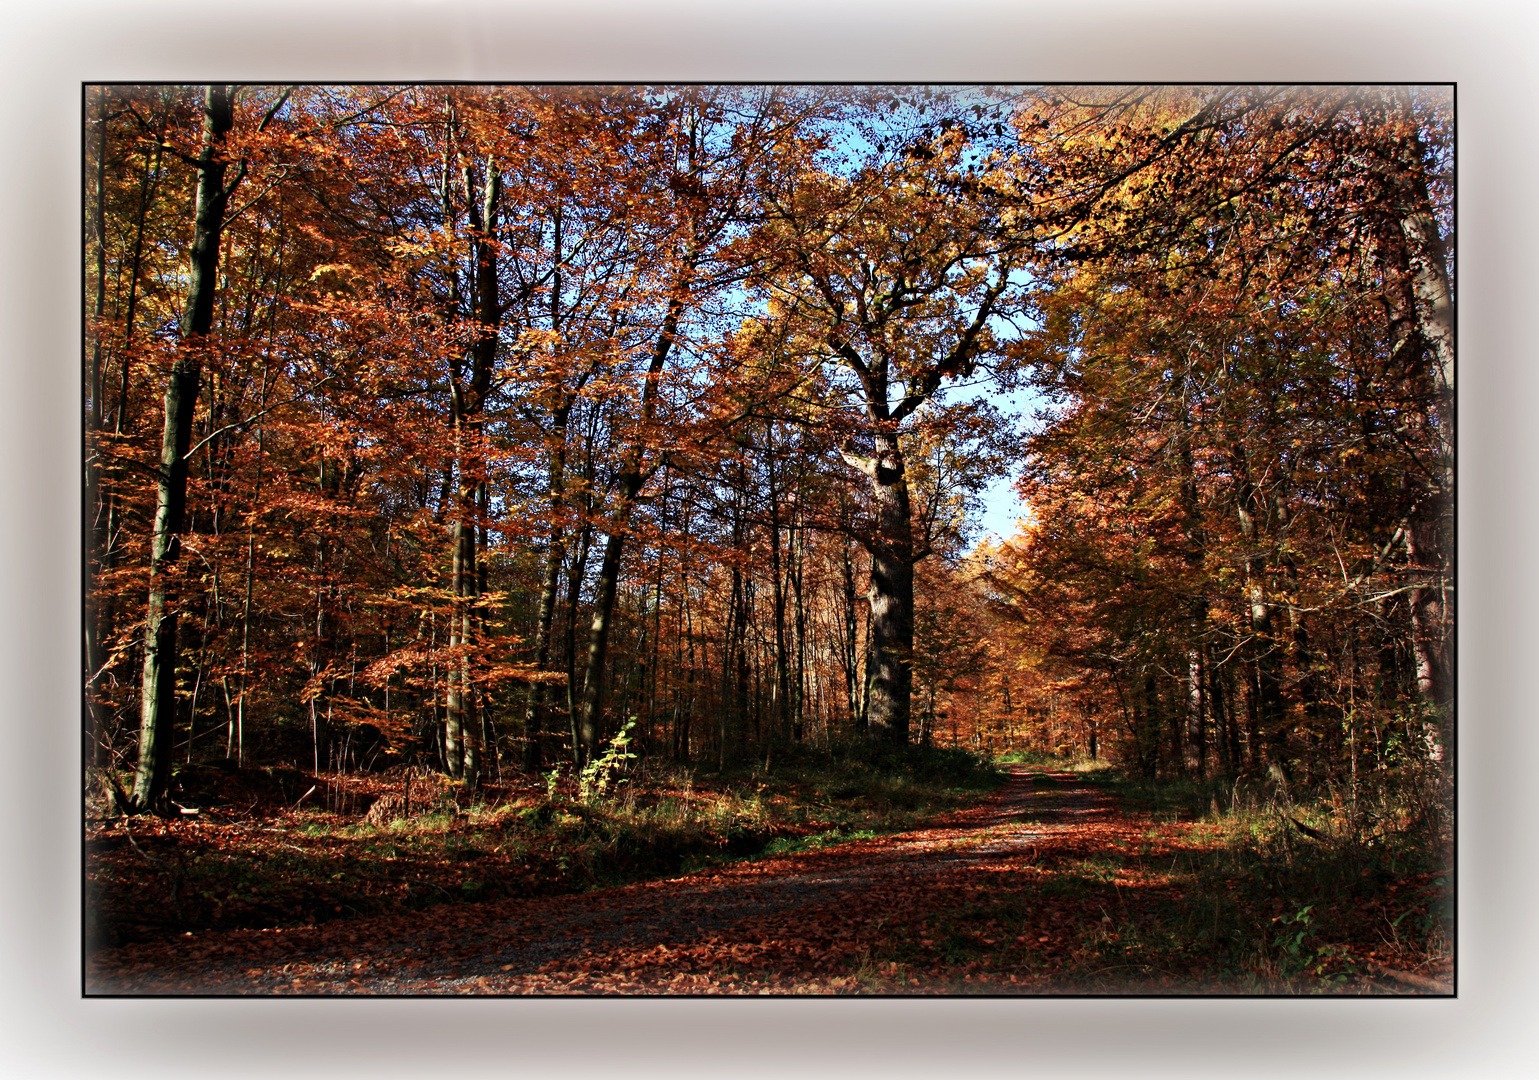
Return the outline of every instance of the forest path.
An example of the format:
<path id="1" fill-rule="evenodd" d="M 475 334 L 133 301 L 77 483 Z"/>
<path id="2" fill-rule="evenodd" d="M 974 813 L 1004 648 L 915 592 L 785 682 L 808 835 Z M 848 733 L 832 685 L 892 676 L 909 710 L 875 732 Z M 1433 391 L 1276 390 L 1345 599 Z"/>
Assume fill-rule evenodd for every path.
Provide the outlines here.
<path id="1" fill-rule="evenodd" d="M 873 979 L 862 979 L 864 957 L 944 896 L 951 906 L 987 891 L 993 876 L 1032 865 L 1060 845 L 1082 848 L 1092 832 L 1123 833 L 1129 826 L 1108 798 L 1072 773 L 1050 773 L 1015 765 L 998 793 L 977 807 L 947 816 L 926 828 L 797 854 L 764 858 L 681 877 L 572 896 L 446 905 L 423 911 L 294 929 L 190 935 L 182 942 L 133 944 L 95 954 L 86 964 L 87 994 L 312 995 L 684 993 L 835 993 L 872 988 Z M 953 988 L 904 978 L 898 992 L 943 992 Z"/>

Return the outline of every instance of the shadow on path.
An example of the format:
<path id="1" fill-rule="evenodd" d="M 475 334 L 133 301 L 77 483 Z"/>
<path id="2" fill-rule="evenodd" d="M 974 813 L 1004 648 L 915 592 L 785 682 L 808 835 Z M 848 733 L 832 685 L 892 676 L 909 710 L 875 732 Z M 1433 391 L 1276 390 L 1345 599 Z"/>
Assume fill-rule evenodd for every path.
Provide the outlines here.
<path id="1" fill-rule="evenodd" d="M 574 896 L 469 904 L 291 931 L 238 931 L 189 946 L 183 956 L 164 945 L 130 945 L 94 956 L 86 967 L 87 994 L 429 994 L 539 992 L 519 981 L 554 968 L 601 970 L 627 956 L 686 948 L 719 952 L 726 956 L 762 945 L 765 920 L 796 916 L 811 925 L 878 897 L 903 894 L 964 871 L 1015 866 L 1055 838 L 1115 815 L 1110 801 L 1074 775 L 1010 766 L 1008 779 L 994 797 L 977 807 L 947 816 L 928 828 L 791 855 L 773 857 L 697 874 Z"/>

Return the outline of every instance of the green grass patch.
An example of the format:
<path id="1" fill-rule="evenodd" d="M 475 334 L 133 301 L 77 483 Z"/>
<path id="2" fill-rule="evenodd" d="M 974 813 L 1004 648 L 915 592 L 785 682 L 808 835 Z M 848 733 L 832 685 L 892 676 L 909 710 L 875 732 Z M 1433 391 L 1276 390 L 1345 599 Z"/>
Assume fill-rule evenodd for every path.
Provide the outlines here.
<path id="1" fill-rule="evenodd" d="M 1011 750 L 994 758 L 999 764 L 1023 764 L 1028 766 L 1058 770 L 1064 770 L 1070 767 L 1071 761 L 1038 749 L 1025 748 Z"/>

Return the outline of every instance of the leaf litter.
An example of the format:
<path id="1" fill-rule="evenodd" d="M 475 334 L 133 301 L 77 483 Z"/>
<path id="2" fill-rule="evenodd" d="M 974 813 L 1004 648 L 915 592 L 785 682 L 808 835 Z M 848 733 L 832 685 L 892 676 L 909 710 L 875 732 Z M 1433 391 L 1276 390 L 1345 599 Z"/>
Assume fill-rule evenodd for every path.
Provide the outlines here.
<path id="1" fill-rule="evenodd" d="M 1008 781 L 992 798 L 911 831 L 711 867 L 689 874 L 572 895 L 508 897 L 291 927 L 195 932 L 97 949 L 86 961 L 86 993 L 136 995 L 754 995 L 1300 992 L 1298 979 L 1249 975 L 1193 942 L 1150 941 L 1194 882 L 1181 875 L 1182 852 L 1212 841 L 1211 830 L 1157 822 L 1122 810 L 1105 792 L 1072 773 L 1054 773 L 1055 785 L 1036 787 L 1031 769 L 1011 765 Z M 1350 984 L 1333 984 L 1340 993 L 1408 993 L 1406 986 L 1372 977 L 1407 957 L 1385 944 L 1361 953 Z M 183 822 L 162 823 L 153 850 L 170 853 Z"/>

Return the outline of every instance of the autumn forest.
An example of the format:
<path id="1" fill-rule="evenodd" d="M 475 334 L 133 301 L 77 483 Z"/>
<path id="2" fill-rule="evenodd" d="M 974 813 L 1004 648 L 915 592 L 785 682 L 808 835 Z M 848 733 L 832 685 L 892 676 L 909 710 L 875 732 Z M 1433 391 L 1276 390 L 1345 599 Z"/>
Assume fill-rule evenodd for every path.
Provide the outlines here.
<path id="1" fill-rule="evenodd" d="M 1060 987 L 1053 979 L 1213 979 L 1440 992 L 1448 967 L 1445 875 L 1455 752 L 1453 120 L 1449 87 L 90 86 L 83 89 L 83 768 L 101 947 L 148 947 L 172 934 L 326 924 L 423 906 L 567 896 L 777 852 L 801 858 L 1011 806 L 1047 831 L 1094 805 L 1172 829 L 1230 830 L 1275 872 L 1269 893 L 1233 899 L 1234 934 L 1165 948 L 1136 912 L 1049 934 L 980 935 L 928 959 L 861 941 L 857 965 L 793 978 L 778 959 L 652 973 L 669 992 L 879 992 Z M 1037 864 L 1160 843 L 1115 817 L 1099 840 L 1066 833 Z M 306 853 L 283 885 L 257 883 L 261 819 Z M 449 992 L 636 992 L 593 967 L 574 982 L 456 985 Z M 1040 903 L 988 906 L 945 925 L 1026 925 Z M 1419 898 L 1369 927 L 1365 896 L 1390 899 L 1392 883 Z M 1004 491 L 1016 528 L 997 536 L 980 523 Z"/>

